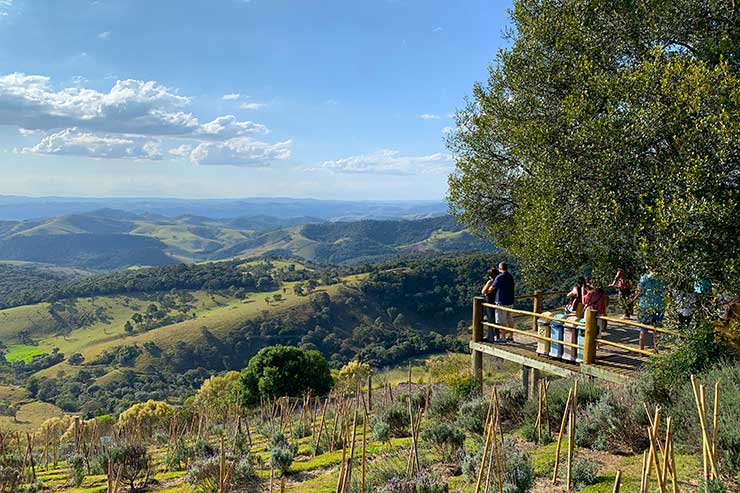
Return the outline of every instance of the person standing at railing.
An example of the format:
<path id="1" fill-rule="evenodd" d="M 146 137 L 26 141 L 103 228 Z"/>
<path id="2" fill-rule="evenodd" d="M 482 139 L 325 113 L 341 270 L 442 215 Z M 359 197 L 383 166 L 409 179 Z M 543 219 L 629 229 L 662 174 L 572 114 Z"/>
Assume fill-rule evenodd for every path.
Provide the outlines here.
<path id="1" fill-rule="evenodd" d="M 487 273 L 487 281 L 481 291 L 481 293 L 485 298 L 485 302 L 488 304 L 495 304 L 495 296 L 496 288 L 493 287 L 493 283 L 499 273 L 498 269 L 492 266 Z M 499 330 L 491 326 L 487 326 L 487 342 L 500 342 L 500 337 Z M 486 319 L 489 323 L 496 323 L 495 318 L 494 309 L 489 307 L 484 307 Z"/>
<path id="2" fill-rule="evenodd" d="M 664 316 L 665 304 L 664 306 L 665 290 L 665 282 L 658 278 L 654 272 L 650 271 L 642 276 L 638 283 L 636 295 L 639 297 L 638 308 L 638 321 L 643 324 L 661 327 Z M 644 350 L 646 342 L 648 329 L 641 328 L 640 332 L 639 345 L 640 349 Z M 653 348 L 657 350 L 657 345 L 658 333 L 654 331 L 653 338 Z"/>
<path id="3" fill-rule="evenodd" d="M 577 313 L 579 307 L 582 303 L 586 281 L 585 277 L 581 276 L 577 280 L 570 292 L 568 292 L 566 296 L 568 300 L 568 302 L 565 307 L 565 313 Z"/>
<path id="4" fill-rule="evenodd" d="M 598 288 L 587 282 L 585 285 L 583 300 L 584 310 L 592 310 L 596 312 L 599 317 L 605 316 L 608 303 L 608 296 L 605 289 L 600 287 Z M 597 338 L 601 338 L 602 334 L 606 330 L 607 320 L 599 319 Z"/>
<path id="5" fill-rule="evenodd" d="M 508 270 L 508 266 L 505 262 L 501 262 L 498 267 L 500 272 L 493 281 L 492 286 L 495 290 L 495 304 L 505 308 L 513 308 L 515 297 L 515 282 L 513 277 Z M 512 313 L 504 310 L 496 309 L 495 312 L 496 324 L 512 328 L 514 325 Z M 501 328 L 500 333 L 501 342 L 514 342 L 513 334 Z"/>
<path id="6" fill-rule="evenodd" d="M 627 278 L 626 274 L 622 268 L 618 268 L 614 279 L 609 287 L 618 289 L 619 295 L 619 301 L 624 310 L 623 319 L 629 319 L 633 316 L 635 298 L 633 293 L 634 285 L 633 281 Z"/>

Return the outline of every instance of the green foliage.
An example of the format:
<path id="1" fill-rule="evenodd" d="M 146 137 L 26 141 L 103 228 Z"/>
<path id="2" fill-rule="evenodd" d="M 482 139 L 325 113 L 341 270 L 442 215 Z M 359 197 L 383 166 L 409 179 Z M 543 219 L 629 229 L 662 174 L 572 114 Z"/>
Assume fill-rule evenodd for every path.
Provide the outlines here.
<path id="1" fill-rule="evenodd" d="M 429 405 L 429 413 L 430 417 L 448 421 L 454 421 L 457 415 L 459 407 L 459 396 L 455 389 L 445 385 L 437 387 L 432 393 Z"/>
<path id="2" fill-rule="evenodd" d="M 300 396 L 310 390 L 315 395 L 322 395 L 332 389 L 333 383 L 328 364 L 319 351 L 306 351 L 292 346 L 271 346 L 262 349 L 250 360 L 248 365 L 241 373 L 240 380 L 242 396 L 242 404 L 246 406 L 258 402 L 260 397 Z"/>
<path id="3" fill-rule="evenodd" d="M 504 491 L 507 493 L 528 493 L 534 484 L 535 476 L 534 470 L 531 458 L 527 452 L 521 449 L 512 441 L 504 441 L 502 454 L 504 458 Z"/>
<path id="4" fill-rule="evenodd" d="M 377 409 L 372 424 L 374 436 L 381 441 L 386 442 L 391 438 L 396 438 L 410 436 L 410 422 L 408 409 L 408 405 L 400 399 L 382 408 Z"/>
<path id="5" fill-rule="evenodd" d="M 108 461 L 112 464 L 113 470 L 118 471 L 121 467 L 121 482 L 133 491 L 143 488 L 149 483 L 151 471 L 151 458 L 146 446 L 139 444 L 122 444 L 106 448 L 97 458 L 102 470 L 106 472 Z"/>
<path id="6" fill-rule="evenodd" d="M 17 491 L 17 487 L 20 485 L 23 474 L 23 459 L 15 455 L 8 454 L 0 457 L 0 493 L 14 493 Z"/>
<path id="7" fill-rule="evenodd" d="M 270 442 L 269 450 L 270 464 L 282 475 L 287 474 L 293 461 L 294 457 L 297 453 L 299 445 L 290 443 L 285 435 L 281 432 L 277 432 L 273 436 Z"/>
<path id="8" fill-rule="evenodd" d="M 589 459 L 581 458 L 574 461 L 572 468 L 571 477 L 574 488 L 578 490 L 597 482 L 599 465 L 594 461 Z"/>
<path id="9" fill-rule="evenodd" d="M 219 493 L 220 465 L 220 458 L 215 456 L 195 461 L 188 470 L 185 478 L 188 484 L 192 486 L 195 493 Z M 247 487 L 255 482 L 256 476 L 253 465 L 247 459 L 237 459 L 227 479 L 227 486 L 230 491 L 248 491 Z M 227 461 L 227 467 L 231 469 L 233 461 Z"/>
<path id="10" fill-rule="evenodd" d="M 467 432 L 483 436 L 484 431 L 485 421 L 490 405 L 490 399 L 480 396 L 472 399 L 473 400 L 463 402 L 458 411 L 456 423 L 460 427 Z"/>
<path id="11" fill-rule="evenodd" d="M 443 461 L 448 462 L 457 462 L 463 447 L 465 439 L 465 434 L 459 429 L 445 421 L 429 420 L 423 426 L 421 432 L 421 439 L 438 452 Z"/>
<path id="12" fill-rule="evenodd" d="M 390 482 L 406 477 L 407 471 L 407 455 L 395 453 L 384 457 L 378 460 L 370 462 L 368 466 L 366 480 L 366 491 L 380 491 Z M 354 474 L 352 480 L 350 487 L 351 493 L 361 493 L 361 482 Z"/>
<path id="13" fill-rule="evenodd" d="M 697 489 L 697 493 L 725 493 L 728 491 L 726 485 L 722 480 L 718 479 L 711 479 L 707 481 L 701 478 L 699 485 Z"/>
<path id="14" fill-rule="evenodd" d="M 85 458 L 81 455 L 76 454 L 71 456 L 67 458 L 67 463 L 70 469 L 69 478 L 70 476 L 70 483 L 75 486 L 80 486 L 84 480 L 86 475 L 85 464 Z"/>

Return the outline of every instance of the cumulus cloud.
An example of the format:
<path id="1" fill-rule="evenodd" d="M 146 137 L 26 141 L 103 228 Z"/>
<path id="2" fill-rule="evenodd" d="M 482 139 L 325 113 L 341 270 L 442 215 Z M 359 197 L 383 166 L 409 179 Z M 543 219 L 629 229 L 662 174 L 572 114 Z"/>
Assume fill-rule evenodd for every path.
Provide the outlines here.
<path id="1" fill-rule="evenodd" d="M 262 164 L 289 155 L 289 141 L 273 144 L 256 141 L 252 136 L 269 134 L 269 129 L 262 124 L 241 120 L 232 115 L 219 116 L 208 122 L 202 122 L 186 109 L 192 100 L 154 81 L 118 80 L 107 93 L 79 86 L 87 81 L 81 78 L 76 86 L 57 89 L 53 87 L 49 77 L 14 73 L 0 77 L 0 125 L 16 126 L 23 135 L 39 131 L 47 135 L 39 144 L 25 151 L 42 154 L 70 154 L 101 157 L 129 157 L 145 159 L 161 159 L 156 143 L 163 139 L 189 142 L 169 151 L 173 156 L 179 152 L 205 164 L 214 164 L 219 161 L 225 164 L 248 165 Z"/>
<path id="2" fill-rule="evenodd" d="M 222 97 L 223 100 L 238 100 L 241 96 L 240 94 L 236 93 L 232 93 L 228 94 L 224 94 Z"/>
<path id="3" fill-rule="evenodd" d="M 8 14 L 8 12 L 13 5 L 13 0 L 0 0 L 0 17 L 9 15 Z"/>
<path id="4" fill-rule="evenodd" d="M 92 89 L 72 87 L 56 91 L 51 86 L 49 77 L 15 73 L 0 77 L 0 125 L 16 125 L 23 128 L 46 130 L 75 127 L 96 132 L 123 133 L 158 136 L 204 136 L 221 137 L 212 129 L 219 126 L 217 120 L 202 125 L 197 118 L 185 110 L 191 100 L 154 81 L 118 80 L 108 92 L 100 92 Z M 256 133 L 264 133 L 264 126 L 250 122 L 238 122 L 235 117 L 225 116 L 231 123 L 222 129 L 227 137 Z"/>
<path id="5" fill-rule="evenodd" d="M 435 120 L 440 119 L 440 116 L 435 114 L 424 113 L 419 115 L 419 118 L 426 120 Z"/>
<path id="6" fill-rule="evenodd" d="M 291 140 L 270 144 L 257 141 L 247 137 L 239 137 L 222 142 L 204 142 L 195 147 L 191 153 L 190 157 L 192 161 L 200 165 L 229 165 L 243 167 L 256 167 L 267 166 L 275 161 L 288 159 L 291 154 L 290 148 Z"/>
<path id="7" fill-rule="evenodd" d="M 187 144 L 181 144 L 180 146 L 173 148 L 168 151 L 170 155 L 180 157 L 184 157 L 189 156 L 194 146 Z"/>
<path id="8" fill-rule="evenodd" d="M 448 172 L 454 164 L 450 155 L 439 153 L 423 156 L 401 156 L 399 151 L 393 150 L 380 150 L 373 153 L 353 156 L 331 161 L 324 161 L 319 167 L 341 173 L 367 173 L 397 175 L 406 175 Z"/>
<path id="9" fill-rule="evenodd" d="M 102 40 L 108 40 L 112 34 L 111 31 L 103 31 L 98 34 L 97 37 Z"/>
<path id="10" fill-rule="evenodd" d="M 122 136 L 100 135 L 81 131 L 75 128 L 69 128 L 45 137 L 34 147 L 24 149 L 24 152 L 36 154 L 68 155 L 105 158 L 158 160 L 162 158 L 158 142 L 134 136 Z"/>

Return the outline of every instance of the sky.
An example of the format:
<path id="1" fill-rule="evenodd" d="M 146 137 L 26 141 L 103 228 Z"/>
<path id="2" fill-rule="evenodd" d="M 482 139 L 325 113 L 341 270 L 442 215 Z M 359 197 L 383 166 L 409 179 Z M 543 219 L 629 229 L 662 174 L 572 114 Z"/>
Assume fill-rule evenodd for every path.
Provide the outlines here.
<path id="1" fill-rule="evenodd" d="M 229 198 L 267 196 L 358 200 L 443 199 L 447 190 L 447 176 L 455 166 L 443 138 L 454 125 L 454 112 L 463 106 L 475 82 L 486 81 L 487 68 L 504 42 L 509 1 L 461 0 L 0 0 L 0 194 L 45 196 Z"/>

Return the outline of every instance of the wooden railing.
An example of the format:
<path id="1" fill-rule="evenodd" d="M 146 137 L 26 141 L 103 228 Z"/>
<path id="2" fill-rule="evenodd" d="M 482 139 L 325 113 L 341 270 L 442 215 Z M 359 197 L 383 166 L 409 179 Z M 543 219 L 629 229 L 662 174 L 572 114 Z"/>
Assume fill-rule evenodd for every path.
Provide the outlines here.
<path id="1" fill-rule="evenodd" d="M 618 319 L 607 316 L 598 316 L 594 310 L 586 310 L 583 314 L 584 321 L 574 320 L 569 320 L 542 313 L 543 296 L 567 295 L 567 291 L 551 292 L 538 291 L 530 295 L 517 296 L 515 300 L 533 299 L 533 311 L 512 308 L 486 303 L 483 297 L 474 297 L 473 308 L 473 317 L 472 338 L 473 342 L 483 342 L 483 327 L 490 327 L 529 337 L 554 344 L 558 344 L 583 351 L 582 364 L 593 364 L 597 359 L 597 351 L 599 345 L 615 347 L 625 351 L 651 357 L 655 356 L 655 352 L 612 341 L 598 337 L 598 325 L 600 320 L 619 324 L 673 336 L 680 336 L 676 332 L 630 320 Z M 566 323 L 573 326 L 584 328 L 584 341 L 582 345 L 571 342 L 542 335 L 538 333 L 538 323 L 541 319 Z M 484 308 L 503 311 L 519 317 L 530 317 L 532 321 L 532 330 L 525 330 L 503 326 L 483 319 Z"/>

